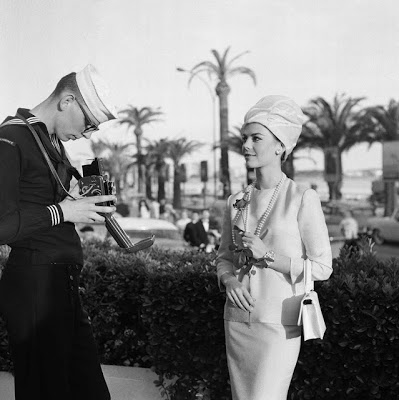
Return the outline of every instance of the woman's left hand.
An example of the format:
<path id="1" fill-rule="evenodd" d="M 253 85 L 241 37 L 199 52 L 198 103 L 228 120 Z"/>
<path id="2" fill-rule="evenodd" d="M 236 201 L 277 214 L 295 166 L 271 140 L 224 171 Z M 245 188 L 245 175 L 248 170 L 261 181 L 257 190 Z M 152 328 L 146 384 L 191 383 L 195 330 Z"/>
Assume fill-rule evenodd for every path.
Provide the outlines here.
<path id="1" fill-rule="evenodd" d="M 257 236 L 249 232 L 243 232 L 241 233 L 242 237 L 242 240 L 244 247 L 249 249 L 252 251 L 254 259 L 258 259 L 264 256 L 268 249 L 267 250 L 266 246 L 261 239 Z"/>

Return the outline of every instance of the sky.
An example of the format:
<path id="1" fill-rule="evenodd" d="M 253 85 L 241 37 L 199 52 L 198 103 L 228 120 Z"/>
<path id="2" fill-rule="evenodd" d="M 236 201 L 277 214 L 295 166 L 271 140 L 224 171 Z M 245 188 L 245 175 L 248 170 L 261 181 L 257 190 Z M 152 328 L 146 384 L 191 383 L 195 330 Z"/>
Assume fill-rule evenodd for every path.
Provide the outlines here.
<path id="1" fill-rule="evenodd" d="M 230 45 L 230 57 L 249 50 L 236 64 L 251 68 L 257 75 L 256 87 L 246 74 L 230 79 L 231 92 L 229 98 L 229 125 L 233 127 L 240 124 L 246 111 L 262 97 L 269 94 L 287 95 L 304 107 L 312 97 L 322 96 L 329 102 L 338 92 L 353 97 L 365 97 L 363 105 L 387 104 L 391 98 L 398 99 L 399 83 L 399 2 L 395 0 L 132 0 L 2 0 L 0 4 L 0 83 L 0 119 L 13 115 L 18 107 L 32 108 L 49 96 L 60 78 L 70 72 L 79 70 L 89 63 L 95 65 L 110 86 L 112 100 L 119 110 L 130 104 L 137 107 L 160 107 L 164 114 L 162 121 L 145 127 L 144 136 L 149 139 L 185 137 L 205 143 L 201 151 L 191 156 L 190 160 L 208 160 L 212 169 L 212 143 L 218 139 L 218 118 L 213 118 L 213 92 L 197 78 L 187 87 L 188 74 L 175 71 L 177 66 L 189 70 L 200 61 L 213 60 L 211 48 L 222 52 Z M 382 168 L 381 145 L 375 144 L 370 148 L 366 145 L 358 145 L 343 156 L 343 170 Z M 134 140 L 131 131 L 108 122 L 95 137 L 118 143 Z M 295 163 L 297 169 L 323 168 L 322 153 L 304 151 Z M 82 139 L 66 145 L 71 157 L 75 159 L 91 157 L 89 142 Z M 244 164 L 239 156 L 231 155 L 231 166 Z"/>

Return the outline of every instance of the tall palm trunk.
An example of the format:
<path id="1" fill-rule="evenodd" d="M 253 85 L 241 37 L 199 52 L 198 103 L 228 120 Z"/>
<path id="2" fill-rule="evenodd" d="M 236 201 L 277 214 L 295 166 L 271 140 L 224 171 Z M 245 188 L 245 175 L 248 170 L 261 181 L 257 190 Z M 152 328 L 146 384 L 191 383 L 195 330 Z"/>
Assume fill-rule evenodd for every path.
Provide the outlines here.
<path id="1" fill-rule="evenodd" d="M 122 187 L 121 183 L 122 179 L 120 178 L 115 178 L 113 179 L 114 183 L 114 187 L 115 193 L 120 195 L 122 191 L 121 190 L 121 185 Z"/>
<path id="2" fill-rule="evenodd" d="M 138 175 L 138 191 L 139 193 L 143 193 L 143 180 L 144 182 L 143 176 L 144 178 L 143 170 L 142 149 L 141 140 L 143 131 L 142 131 L 141 127 L 137 127 L 133 130 L 136 136 L 137 154 Z"/>
<path id="3" fill-rule="evenodd" d="M 166 178 L 166 165 L 164 162 L 163 164 L 158 166 L 157 168 L 158 172 L 158 201 L 159 201 L 166 198 L 165 184 Z"/>
<path id="4" fill-rule="evenodd" d="M 223 186 L 223 197 L 226 198 L 231 194 L 231 186 L 229 168 L 228 145 L 228 135 L 229 131 L 228 124 L 228 95 L 230 91 L 230 88 L 226 81 L 220 81 L 216 87 L 216 92 L 219 99 L 220 123 L 220 131 L 221 153 L 221 179 Z"/>
<path id="5" fill-rule="evenodd" d="M 396 204 L 396 203 L 395 182 L 389 181 L 385 181 L 384 185 L 385 189 L 385 194 L 386 198 L 385 203 L 385 209 L 384 216 L 391 216 L 395 208 Z"/>
<path id="6" fill-rule="evenodd" d="M 180 167 L 179 165 L 175 163 L 174 168 L 173 192 L 173 207 L 176 209 L 181 209 L 181 178 Z"/>
<path id="7" fill-rule="evenodd" d="M 151 167 L 147 167 L 145 170 L 145 182 L 146 198 L 151 199 L 152 197 L 152 169 Z"/>
<path id="8" fill-rule="evenodd" d="M 335 166 L 336 170 L 336 179 L 331 181 L 327 182 L 329 190 L 329 200 L 340 200 L 342 197 L 342 191 L 341 193 L 343 176 L 342 169 L 342 157 L 340 149 L 337 149 L 336 156 L 336 162 Z M 326 153 L 325 155 L 325 161 L 326 159 Z"/>

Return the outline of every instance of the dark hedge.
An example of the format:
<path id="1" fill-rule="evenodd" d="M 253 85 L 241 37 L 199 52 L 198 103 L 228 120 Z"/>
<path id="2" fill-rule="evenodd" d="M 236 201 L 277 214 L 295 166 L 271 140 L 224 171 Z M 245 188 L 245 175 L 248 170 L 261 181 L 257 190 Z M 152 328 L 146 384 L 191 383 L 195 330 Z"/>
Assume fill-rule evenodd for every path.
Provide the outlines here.
<path id="1" fill-rule="evenodd" d="M 92 242 L 85 245 L 85 265 L 82 273 L 81 294 L 92 319 L 102 363 L 146 367 L 152 367 L 159 375 L 158 384 L 165 397 L 173 400 L 208 399 L 222 400 L 230 399 L 222 317 L 224 297 L 218 290 L 215 272 L 214 256 L 200 253 L 166 251 L 155 248 L 137 255 L 131 255 L 107 244 Z M 358 250 L 342 248 L 340 257 L 334 261 L 334 273 L 328 281 L 315 283 L 327 325 L 327 331 L 324 340 L 304 341 L 289 393 L 289 399 L 399 399 L 399 273 L 398 264 L 394 260 L 384 263 L 377 260 L 369 244 L 364 241 Z M 0 320 L 0 370 L 10 370 L 10 364 L 4 325 Z"/>

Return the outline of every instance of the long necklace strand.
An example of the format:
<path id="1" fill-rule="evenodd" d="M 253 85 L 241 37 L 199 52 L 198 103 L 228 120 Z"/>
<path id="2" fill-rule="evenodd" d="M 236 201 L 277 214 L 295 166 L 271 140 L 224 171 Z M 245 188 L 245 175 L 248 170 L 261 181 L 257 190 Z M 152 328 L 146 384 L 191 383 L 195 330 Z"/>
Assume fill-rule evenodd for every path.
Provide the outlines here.
<path id="1" fill-rule="evenodd" d="M 256 236 L 260 236 L 261 231 L 277 199 L 280 190 L 282 185 L 286 178 L 284 173 L 282 177 L 277 185 L 269 202 L 268 206 L 266 210 L 260 218 L 254 233 Z M 243 219 L 244 229 L 246 232 L 246 228 L 248 219 L 248 213 L 249 205 L 256 182 L 257 181 L 253 181 L 249 187 L 245 192 L 248 196 L 248 201 L 245 207 L 244 212 Z M 243 212 L 240 208 L 237 212 L 235 217 L 233 221 L 233 227 L 237 223 L 239 218 L 243 213 Z M 232 240 L 234 245 L 237 246 L 233 229 L 232 230 Z"/>

